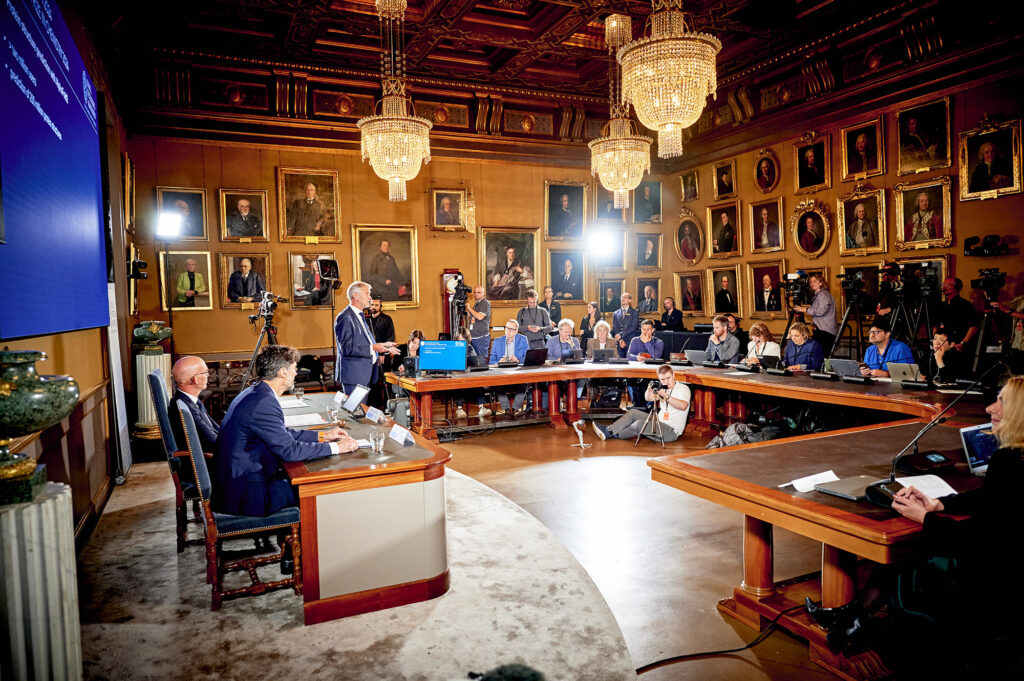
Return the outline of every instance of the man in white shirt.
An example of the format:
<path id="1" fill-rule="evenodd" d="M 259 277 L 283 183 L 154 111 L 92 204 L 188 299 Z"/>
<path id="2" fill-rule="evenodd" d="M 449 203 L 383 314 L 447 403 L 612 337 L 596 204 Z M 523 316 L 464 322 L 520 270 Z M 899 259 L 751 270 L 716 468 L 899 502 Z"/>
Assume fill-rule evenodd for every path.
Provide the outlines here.
<path id="1" fill-rule="evenodd" d="M 682 436 L 686 426 L 691 395 L 689 387 L 675 380 L 674 370 L 670 364 L 662 364 L 657 371 L 659 385 L 654 389 L 649 385 L 644 396 L 647 401 L 658 400 L 656 417 L 660 427 L 662 442 L 673 442 Z M 608 438 L 629 439 L 636 438 L 643 428 L 643 435 L 651 439 L 659 439 L 652 423 L 645 424 L 650 414 L 640 409 L 631 409 L 609 426 L 604 426 L 596 421 L 591 422 L 595 433 L 602 441 Z"/>

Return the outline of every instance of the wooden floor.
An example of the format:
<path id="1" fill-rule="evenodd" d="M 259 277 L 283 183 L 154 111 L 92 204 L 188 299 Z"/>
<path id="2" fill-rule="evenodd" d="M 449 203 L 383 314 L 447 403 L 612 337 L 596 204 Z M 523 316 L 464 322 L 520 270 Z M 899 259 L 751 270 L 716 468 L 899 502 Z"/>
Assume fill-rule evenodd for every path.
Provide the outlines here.
<path id="1" fill-rule="evenodd" d="M 650 480 L 647 457 L 685 449 L 700 450 L 703 443 L 689 436 L 663 450 L 657 443 L 643 441 L 635 449 L 631 441 L 600 441 L 587 426 L 585 440 L 594 444 L 581 457 L 580 449 L 569 446 L 578 439 L 571 430 L 554 430 L 542 425 L 494 431 L 491 435 L 474 435 L 442 445 L 453 453 L 451 467 L 482 482 L 515 501 L 551 529 L 590 573 L 607 600 L 622 629 L 636 667 L 675 655 L 741 647 L 753 639 L 755 632 L 721 615 L 715 607 L 741 581 L 741 515 Z M 737 654 L 681 662 L 646 673 L 642 680 L 690 679 L 743 681 L 757 679 L 835 679 L 808 661 L 805 642 L 778 631 L 754 649 Z M 775 538 L 775 578 L 780 581 L 819 569 L 821 545 L 779 530 Z"/>

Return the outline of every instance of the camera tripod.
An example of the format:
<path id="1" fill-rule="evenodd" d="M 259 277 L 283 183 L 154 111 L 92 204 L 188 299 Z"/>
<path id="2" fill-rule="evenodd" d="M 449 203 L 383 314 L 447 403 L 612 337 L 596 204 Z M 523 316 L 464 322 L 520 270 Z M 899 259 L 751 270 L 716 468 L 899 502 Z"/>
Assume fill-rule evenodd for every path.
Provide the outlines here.
<path id="1" fill-rule="evenodd" d="M 856 332 L 851 325 L 850 329 L 853 334 L 856 347 L 856 359 L 862 357 L 864 352 L 863 341 L 863 315 L 860 306 L 864 295 L 862 291 L 849 292 L 848 301 L 843 317 L 832 346 L 826 355 L 826 359 L 831 359 L 841 342 L 843 334 L 851 322 L 851 312 L 856 325 Z"/>
<path id="2" fill-rule="evenodd" d="M 989 334 L 990 320 L 992 332 L 995 336 L 996 340 L 1003 350 L 1002 354 L 1005 358 L 1009 350 L 1009 344 L 1002 334 L 997 321 L 993 319 L 992 302 L 996 300 L 998 294 L 990 295 L 989 291 L 985 290 L 985 306 L 980 324 L 979 331 L 975 344 L 974 356 L 971 365 L 971 371 L 972 375 L 977 373 L 985 346 L 985 339 Z"/>
<path id="3" fill-rule="evenodd" d="M 263 314 L 253 315 L 253 317 L 263 317 L 264 323 L 241 383 L 243 389 L 248 386 L 253 371 L 256 358 L 262 346 L 265 338 L 268 345 L 277 345 L 277 328 L 273 323 L 273 312 Z M 255 324 L 255 319 L 250 320 Z"/>
<path id="4" fill-rule="evenodd" d="M 663 438 L 662 425 L 658 418 L 660 398 L 655 397 L 653 401 L 653 407 L 642 425 L 634 442 L 634 447 L 638 445 L 640 439 L 645 436 L 645 431 L 650 423 L 652 431 L 650 437 L 659 441 L 662 447 L 665 448 L 665 443 Z"/>
<path id="5" fill-rule="evenodd" d="M 892 313 L 891 336 L 907 343 L 911 350 L 919 366 L 926 366 L 929 352 L 927 348 L 922 349 L 919 334 L 920 325 L 923 320 L 930 338 L 932 328 L 929 301 L 928 297 L 922 296 L 915 309 L 908 306 L 904 297 L 900 296 Z M 902 322 L 906 327 L 905 335 L 900 333 L 900 326 Z"/>

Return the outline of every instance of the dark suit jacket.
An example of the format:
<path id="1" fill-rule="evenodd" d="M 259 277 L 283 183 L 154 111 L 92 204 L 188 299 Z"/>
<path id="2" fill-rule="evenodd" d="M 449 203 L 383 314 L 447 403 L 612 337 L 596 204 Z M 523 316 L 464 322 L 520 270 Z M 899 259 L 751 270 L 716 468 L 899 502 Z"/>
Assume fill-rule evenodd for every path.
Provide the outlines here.
<path id="1" fill-rule="evenodd" d="M 568 281 L 566 281 L 564 271 L 555 277 L 552 285 L 556 297 L 561 296 L 566 293 L 570 294 L 571 298 L 577 300 L 582 299 L 582 289 L 580 275 L 574 270 L 570 273 Z"/>
<path id="2" fill-rule="evenodd" d="M 265 284 L 261 275 L 252 270 L 244 280 L 240 271 L 236 271 L 231 275 L 228 286 L 228 295 L 230 302 L 236 303 L 240 297 L 259 298 L 262 292 L 266 290 Z"/>
<path id="3" fill-rule="evenodd" d="M 285 427 L 283 411 L 272 389 L 261 381 L 241 392 L 230 405 L 219 432 L 217 454 L 213 461 L 213 506 L 218 512 L 251 516 L 266 516 L 296 502 L 295 493 L 281 466 L 283 461 L 301 461 L 331 455 L 330 444 L 317 442 L 317 432 L 293 430 Z"/>
<path id="4" fill-rule="evenodd" d="M 373 334 L 363 315 L 357 315 L 349 305 L 337 315 L 335 322 L 336 350 L 335 379 L 337 383 L 347 386 L 361 385 L 370 386 L 374 369 L 373 353 L 368 334 Z"/>
<path id="5" fill-rule="evenodd" d="M 731 291 L 720 289 L 715 296 L 715 308 L 714 313 L 719 314 L 725 312 L 737 312 L 736 294 Z"/>
<path id="6" fill-rule="evenodd" d="M 633 337 L 639 336 L 639 324 L 640 318 L 638 310 L 632 307 L 628 308 L 624 313 L 621 307 L 613 312 L 612 337 L 621 333 L 621 340 L 625 341 L 627 348 L 630 342 Z"/>
<path id="7" fill-rule="evenodd" d="M 218 436 L 219 426 L 210 416 L 205 406 L 201 401 L 197 404 L 193 403 L 189 396 L 180 390 L 176 390 L 168 405 L 168 415 L 175 440 L 179 447 L 184 450 L 187 442 L 183 430 L 178 405 L 178 400 L 182 401 L 188 408 L 191 413 L 199 434 L 203 451 L 207 453 L 212 453 L 216 451 L 216 441 Z M 191 468 L 187 464 L 185 468 Z"/>
<path id="8" fill-rule="evenodd" d="M 767 306 L 765 305 L 764 290 L 762 289 L 757 290 L 754 294 L 755 311 L 781 311 L 780 301 L 777 289 L 773 288 L 770 293 Z"/>
<path id="9" fill-rule="evenodd" d="M 661 330 L 672 331 L 683 331 L 684 327 L 681 310 L 677 308 L 673 308 L 671 312 L 666 311 L 662 313 L 660 328 Z"/>
<path id="10" fill-rule="evenodd" d="M 261 236 L 262 233 L 260 217 L 251 212 L 243 217 L 237 210 L 227 217 L 227 231 L 229 236 L 244 237 L 250 237 Z"/>

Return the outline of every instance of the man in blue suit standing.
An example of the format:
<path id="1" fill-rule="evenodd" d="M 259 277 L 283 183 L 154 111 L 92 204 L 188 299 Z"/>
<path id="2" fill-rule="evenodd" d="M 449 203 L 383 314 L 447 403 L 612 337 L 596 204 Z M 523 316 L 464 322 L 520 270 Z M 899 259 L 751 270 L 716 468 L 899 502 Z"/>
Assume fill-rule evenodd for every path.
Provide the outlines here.
<path id="1" fill-rule="evenodd" d="M 283 411 L 277 398 L 293 387 L 300 355 L 293 347 L 271 344 L 263 348 L 256 357 L 254 371 L 259 381 L 242 391 L 231 404 L 222 423 L 217 441 L 218 451 L 214 459 L 212 503 L 216 511 L 229 514 L 251 516 L 268 516 L 285 507 L 297 505 L 296 494 L 281 464 L 286 461 L 302 461 L 356 450 L 357 443 L 338 426 L 326 432 L 289 429 L 285 426 Z"/>
<path id="2" fill-rule="evenodd" d="M 521 363 L 525 360 L 526 354 L 529 347 L 529 342 L 526 337 L 518 333 L 519 323 L 514 319 L 510 319 L 506 322 L 504 335 L 494 340 L 492 344 L 489 360 L 489 364 L 495 364 L 500 361 L 513 359 Z M 516 389 L 511 406 L 513 411 L 521 409 L 526 397 L 526 386 L 508 386 Z M 500 407 L 495 413 L 496 417 L 505 414 L 510 408 L 508 396 L 505 388 L 498 388 L 497 390 Z"/>
<path id="3" fill-rule="evenodd" d="M 632 295 L 625 291 L 620 298 L 621 307 L 613 313 L 612 334 L 618 343 L 619 357 L 625 357 L 627 350 L 632 339 L 640 335 L 639 326 L 639 312 L 631 306 Z"/>
<path id="4" fill-rule="evenodd" d="M 350 304 L 337 315 L 334 326 L 336 341 L 335 380 L 337 384 L 342 385 L 346 394 L 350 394 L 357 385 L 370 386 L 374 384 L 379 365 L 378 360 L 381 352 L 396 356 L 399 352 L 394 342 L 376 343 L 369 323 L 362 311 L 369 306 L 371 298 L 371 285 L 357 280 L 348 286 L 347 294 Z"/>

